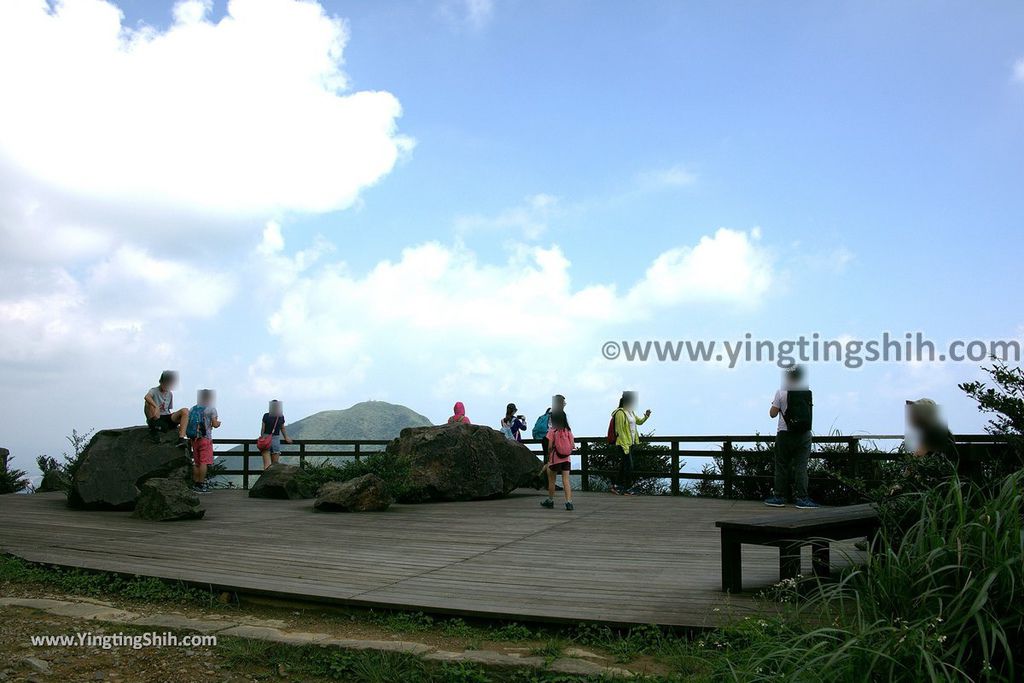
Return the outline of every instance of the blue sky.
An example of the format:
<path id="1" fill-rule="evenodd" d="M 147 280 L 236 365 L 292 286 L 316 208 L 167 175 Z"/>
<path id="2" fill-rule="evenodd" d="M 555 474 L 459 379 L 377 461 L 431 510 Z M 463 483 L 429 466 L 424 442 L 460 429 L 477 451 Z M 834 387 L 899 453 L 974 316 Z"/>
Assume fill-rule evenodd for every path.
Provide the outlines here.
<path id="1" fill-rule="evenodd" d="M 454 400 L 464 400 L 474 421 L 494 424 L 510 399 L 533 417 L 555 390 L 567 394 L 577 433 L 600 433 L 620 389 L 637 389 L 656 415 L 650 426 L 660 434 L 772 431 L 765 412 L 779 372 L 769 363 L 740 367 L 610 363 L 599 356 L 605 339 L 782 339 L 801 334 L 861 338 L 920 330 L 935 339 L 1020 339 L 1024 330 L 1016 287 L 1024 214 L 1024 7 L 1019 3 L 789 3 L 420 1 L 321 3 L 322 14 L 289 2 L 186 3 L 176 19 L 172 3 L 120 0 L 121 27 L 160 45 L 159 58 L 133 53 L 110 68 L 101 41 L 131 53 L 90 11 L 99 0 L 70 0 L 47 24 L 27 1 L 2 24 L 37 39 L 25 51 L 52 46 L 52 66 L 8 48 L 0 54 L 0 78 L 16 96 L 15 111 L 0 116 L 0 233 L 17 245 L 1 269 L 0 318 L 5 329 L 2 440 L 25 467 L 38 452 L 58 453 L 70 428 L 123 426 L 141 417 L 141 396 L 165 366 L 182 370 L 181 403 L 202 385 L 219 389 L 225 436 L 251 436 L 267 399 L 283 398 L 291 419 L 373 397 L 402 403 L 441 422 Z M 979 432 L 984 422 L 954 385 L 978 375 L 977 364 L 891 364 L 861 368 L 811 367 L 819 431 L 900 433 L 903 399 L 929 395 L 945 405 L 955 431 Z M 289 108 L 292 90 L 326 75 L 347 77 L 345 89 L 328 88 Z M 52 112 L 75 111 L 76 96 L 100 112 L 92 129 Z M 150 110 L 133 92 L 173 93 L 172 106 Z M 81 61 L 82 93 L 58 66 Z M 666 253 L 667 280 L 652 281 L 647 270 Z M 96 38 L 67 48 L 60 30 Z M 323 32 L 343 26 L 348 38 L 332 44 Z M 700 277 L 736 266 L 736 278 Z M 41 117 L 50 127 L 24 135 Z M 88 177 L 96 158 L 112 160 Z M 273 21 L 255 22 L 270 4 Z"/>

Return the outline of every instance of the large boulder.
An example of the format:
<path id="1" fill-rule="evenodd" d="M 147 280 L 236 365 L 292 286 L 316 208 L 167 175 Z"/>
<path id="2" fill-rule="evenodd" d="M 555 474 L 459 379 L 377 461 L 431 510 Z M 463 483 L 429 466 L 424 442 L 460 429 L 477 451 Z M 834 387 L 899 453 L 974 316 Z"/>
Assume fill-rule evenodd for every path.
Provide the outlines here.
<path id="1" fill-rule="evenodd" d="M 409 487 L 400 499 L 404 502 L 447 501 L 460 501 L 501 497 L 520 487 L 538 487 L 541 462 L 526 446 L 509 440 L 500 432 L 485 426 L 460 424 L 405 429 L 385 449 L 389 456 L 406 458 L 410 468 Z"/>
<path id="2" fill-rule="evenodd" d="M 156 444 L 151 440 L 148 427 L 129 427 L 129 428 L 105 430 L 96 433 L 83 451 L 75 468 L 68 499 L 70 505 L 77 508 L 107 510 L 130 510 L 134 508 L 141 484 L 148 479 L 159 477 L 172 477 L 186 482 L 191 460 L 186 449 L 176 447 L 177 436 L 175 432 L 161 433 Z"/>
<path id="3" fill-rule="evenodd" d="M 312 498 L 314 493 L 298 476 L 300 470 L 298 466 L 281 463 L 276 463 L 267 468 L 250 488 L 248 497 L 257 498 L 282 499 L 305 499 Z"/>
<path id="4" fill-rule="evenodd" d="M 141 484 L 140 491 L 133 514 L 137 518 L 154 521 L 168 521 L 202 519 L 206 511 L 201 507 L 198 495 L 182 479 L 160 478 L 151 478 Z"/>
<path id="5" fill-rule="evenodd" d="M 385 482 L 378 475 L 370 473 L 344 482 L 328 482 L 321 487 L 314 505 L 314 510 L 330 512 L 352 512 L 385 511 L 394 500 L 387 490 Z"/>

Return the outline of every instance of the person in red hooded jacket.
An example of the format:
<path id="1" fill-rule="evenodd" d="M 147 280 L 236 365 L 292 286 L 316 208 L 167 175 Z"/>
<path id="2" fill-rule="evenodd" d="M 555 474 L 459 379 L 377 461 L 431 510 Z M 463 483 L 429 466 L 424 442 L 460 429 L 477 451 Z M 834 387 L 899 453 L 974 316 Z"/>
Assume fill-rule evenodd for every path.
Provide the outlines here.
<path id="1" fill-rule="evenodd" d="M 448 420 L 448 424 L 472 424 L 465 413 L 465 408 L 463 402 L 455 402 L 453 410 L 453 415 Z"/>

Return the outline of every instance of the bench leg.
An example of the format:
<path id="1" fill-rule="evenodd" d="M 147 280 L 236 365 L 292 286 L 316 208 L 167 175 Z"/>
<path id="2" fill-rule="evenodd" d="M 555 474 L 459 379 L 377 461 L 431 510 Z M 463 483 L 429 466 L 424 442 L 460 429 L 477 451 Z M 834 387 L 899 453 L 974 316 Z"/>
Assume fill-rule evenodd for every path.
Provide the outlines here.
<path id="1" fill-rule="evenodd" d="M 830 546 L 828 541 L 824 540 L 812 541 L 812 564 L 814 575 L 818 577 L 830 577 Z"/>
<path id="2" fill-rule="evenodd" d="M 723 531 L 721 535 L 721 555 L 722 591 L 736 593 L 742 592 L 741 544 L 733 539 Z"/>
<path id="3" fill-rule="evenodd" d="M 800 557 L 801 544 L 797 543 L 783 543 L 779 545 L 780 553 L 780 580 L 795 579 L 800 573 L 801 564 Z"/>

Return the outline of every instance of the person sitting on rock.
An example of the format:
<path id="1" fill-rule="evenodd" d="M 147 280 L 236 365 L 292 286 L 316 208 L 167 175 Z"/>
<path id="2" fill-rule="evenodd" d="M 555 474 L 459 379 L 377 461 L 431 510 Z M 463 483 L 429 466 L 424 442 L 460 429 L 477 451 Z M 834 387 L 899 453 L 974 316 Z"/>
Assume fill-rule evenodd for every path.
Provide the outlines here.
<path id="1" fill-rule="evenodd" d="M 208 388 L 198 391 L 197 404 L 190 412 L 186 434 L 190 438 L 193 457 L 193 489 L 198 493 L 207 493 L 209 489 L 206 480 L 208 467 L 214 463 L 212 436 L 213 429 L 221 426 L 215 404 L 215 396 L 213 391 Z"/>
<path id="2" fill-rule="evenodd" d="M 460 401 L 455 403 L 453 409 L 453 415 L 448 420 L 448 424 L 472 424 L 467 416 L 466 417 L 464 404 Z"/>
<path id="3" fill-rule="evenodd" d="M 158 444 L 160 433 L 171 430 L 177 427 L 179 438 L 177 445 L 185 449 L 189 445 L 185 435 L 189 412 L 185 407 L 173 413 L 173 390 L 177 385 L 178 376 L 175 371 L 166 370 L 161 373 L 158 386 L 150 389 L 144 397 L 144 412 L 153 442 Z"/>

